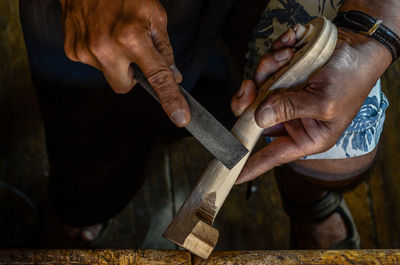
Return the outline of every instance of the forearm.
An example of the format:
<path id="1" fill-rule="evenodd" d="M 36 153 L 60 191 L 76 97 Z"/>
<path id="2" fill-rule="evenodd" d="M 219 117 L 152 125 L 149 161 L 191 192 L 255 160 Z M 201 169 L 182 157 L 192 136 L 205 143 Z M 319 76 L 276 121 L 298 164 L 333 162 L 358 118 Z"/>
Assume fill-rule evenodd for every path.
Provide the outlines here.
<path id="1" fill-rule="evenodd" d="M 383 20 L 384 25 L 391 29 L 395 33 L 400 36 L 400 15 L 399 17 L 400 9 L 400 0 L 344 0 L 341 6 L 340 11 L 357 10 L 368 14 L 376 18 L 379 18 Z"/>

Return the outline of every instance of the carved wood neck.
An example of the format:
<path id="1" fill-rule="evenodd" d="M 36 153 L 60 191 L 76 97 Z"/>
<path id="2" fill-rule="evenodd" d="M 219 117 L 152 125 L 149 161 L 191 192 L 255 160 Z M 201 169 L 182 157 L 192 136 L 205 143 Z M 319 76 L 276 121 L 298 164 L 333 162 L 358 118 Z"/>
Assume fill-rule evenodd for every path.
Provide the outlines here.
<path id="1" fill-rule="evenodd" d="M 164 237 L 187 249 L 193 253 L 203 258 L 207 258 L 214 248 L 218 239 L 218 231 L 211 226 L 246 162 L 250 154 L 249 152 L 231 171 L 214 158 L 200 178 L 193 191 L 186 200 L 165 232 Z M 255 122 L 254 113 L 258 106 L 273 89 L 286 89 L 294 86 L 301 87 L 307 80 L 310 75 L 325 64 L 333 52 L 336 45 L 337 35 L 336 27 L 330 22 L 324 18 L 316 18 L 308 26 L 301 28 L 303 38 L 298 41 L 302 46 L 295 54 L 289 64 L 269 78 L 262 86 L 255 101 L 238 120 L 231 131 L 243 145 L 251 152 L 258 140 L 263 130 Z"/>

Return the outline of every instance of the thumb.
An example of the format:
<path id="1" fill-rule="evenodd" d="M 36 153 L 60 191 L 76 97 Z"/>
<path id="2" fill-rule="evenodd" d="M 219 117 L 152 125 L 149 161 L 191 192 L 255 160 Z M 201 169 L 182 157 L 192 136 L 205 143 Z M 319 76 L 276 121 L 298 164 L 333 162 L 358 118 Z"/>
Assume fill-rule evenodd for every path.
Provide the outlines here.
<path id="1" fill-rule="evenodd" d="M 278 92 L 270 95 L 259 105 L 256 111 L 255 116 L 256 123 L 262 128 L 267 128 L 287 121 L 299 118 L 309 118 L 322 119 L 319 117 L 321 102 L 320 96 L 317 100 L 317 93 L 311 91 L 311 87 L 306 87 L 308 88 L 298 91 Z"/>

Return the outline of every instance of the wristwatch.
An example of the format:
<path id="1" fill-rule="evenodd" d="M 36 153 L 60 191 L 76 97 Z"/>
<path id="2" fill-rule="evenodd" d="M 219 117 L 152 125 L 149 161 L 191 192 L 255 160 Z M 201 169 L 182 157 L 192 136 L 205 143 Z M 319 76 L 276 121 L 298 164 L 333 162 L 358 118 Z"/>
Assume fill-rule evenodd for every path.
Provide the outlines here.
<path id="1" fill-rule="evenodd" d="M 353 10 L 351 11 L 343 12 L 339 12 L 333 21 L 336 26 L 351 29 L 375 39 L 381 43 L 388 48 L 393 58 L 393 63 L 400 55 L 400 38 L 394 32 L 384 25 L 382 19 L 377 19 L 369 15 L 359 11 Z"/>

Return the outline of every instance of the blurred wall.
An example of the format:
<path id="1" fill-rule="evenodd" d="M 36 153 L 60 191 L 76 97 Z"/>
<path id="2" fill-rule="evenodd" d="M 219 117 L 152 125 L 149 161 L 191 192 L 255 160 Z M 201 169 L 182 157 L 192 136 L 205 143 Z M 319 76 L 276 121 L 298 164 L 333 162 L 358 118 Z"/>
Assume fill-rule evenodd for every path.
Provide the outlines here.
<path id="1" fill-rule="evenodd" d="M 4 181 L 21 189 L 30 195 L 39 192 L 39 186 L 41 190 L 44 185 L 39 185 L 45 180 L 44 176 L 47 175 L 47 165 L 44 144 L 44 133 L 40 114 L 31 80 L 24 43 L 19 20 L 18 4 L 18 0 L 1 0 L 0 3 L 0 181 Z"/>

